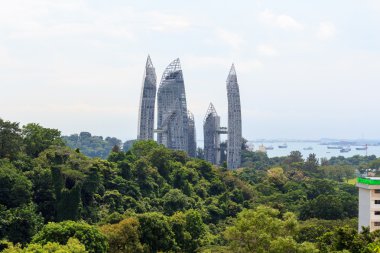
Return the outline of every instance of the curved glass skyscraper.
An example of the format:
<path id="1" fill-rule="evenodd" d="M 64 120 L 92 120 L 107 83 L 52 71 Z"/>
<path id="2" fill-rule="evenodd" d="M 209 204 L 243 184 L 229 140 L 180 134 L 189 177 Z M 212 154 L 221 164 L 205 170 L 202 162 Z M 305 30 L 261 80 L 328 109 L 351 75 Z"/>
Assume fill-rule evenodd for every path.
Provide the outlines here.
<path id="1" fill-rule="evenodd" d="M 219 165 L 220 161 L 220 133 L 218 132 L 220 128 L 220 118 L 217 113 L 212 103 L 211 102 L 207 111 L 203 122 L 204 140 L 204 159 L 214 164 Z"/>
<path id="2" fill-rule="evenodd" d="M 154 111 L 155 107 L 156 87 L 156 76 L 155 69 L 152 63 L 149 54 L 147 59 L 143 78 L 143 82 L 140 99 L 139 113 L 138 122 L 138 134 L 137 139 L 142 140 L 154 139 L 153 133 L 154 125 Z"/>
<path id="3" fill-rule="evenodd" d="M 189 122 L 184 83 L 182 71 L 179 58 L 170 63 L 163 73 L 157 96 L 158 109 L 157 120 L 157 141 L 169 148 L 177 150 L 183 150 L 189 153 Z"/>
<path id="4" fill-rule="evenodd" d="M 156 77 L 155 70 L 149 56 L 148 56 L 145 68 L 140 103 L 138 125 L 138 139 L 153 139 L 153 132 L 157 132 L 157 141 L 168 148 L 187 152 L 189 156 L 196 157 L 196 134 L 194 118 L 193 114 L 187 110 L 187 105 L 184 80 L 179 58 L 176 59 L 169 64 L 163 73 L 157 93 L 157 129 L 154 131 L 154 118 L 156 87 Z M 220 127 L 220 118 L 217 114 L 214 106 L 210 104 L 203 123 L 204 137 L 204 147 L 205 159 L 211 163 L 219 165 L 221 158 L 220 134 L 228 134 L 227 143 L 227 169 L 235 169 L 239 167 L 241 163 L 242 130 L 241 109 L 239 88 L 235 68 L 232 64 L 227 80 L 228 114 L 228 128 L 224 127 Z"/>
<path id="5" fill-rule="evenodd" d="M 234 65 L 233 63 L 227 79 L 227 86 L 228 108 L 228 130 L 227 153 L 227 169 L 235 169 L 239 167 L 241 163 L 241 156 L 242 134 L 241 107 L 240 100 L 239 85 L 238 87 L 237 77 Z"/>
<path id="6" fill-rule="evenodd" d="M 196 157 L 196 136 L 195 123 L 194 116 L 189 110 L 188 112 L 188 155 L 192 157 Z"/>

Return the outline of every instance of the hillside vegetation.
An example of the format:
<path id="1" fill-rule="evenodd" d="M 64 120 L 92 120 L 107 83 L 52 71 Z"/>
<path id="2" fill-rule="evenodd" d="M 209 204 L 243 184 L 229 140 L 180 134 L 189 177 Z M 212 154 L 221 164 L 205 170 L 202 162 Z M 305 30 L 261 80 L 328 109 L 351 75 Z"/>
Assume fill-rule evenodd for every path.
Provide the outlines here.
<path id="1" fill-rule="evenodd" d="M 101 136 L 94 136 L 90 134 L 92 133 L 86 132 L 82 132 L 79 134 L 73 134 L 69 136 L 62 136 L 62 139 L 67 146 L 73 149 L 78 149 L 87 156 L 95 158 L 96 157 L 106 159 L 114 147 L 121 148 L 122 141 L 114 137 L 108 137 L 104 138 Z"/>
<path id="2" fill-rule="evenodd" d="M 79 149 L 74 150 L 65 145 L 58 130 L 45 128 L 37 124 L 31 124 L 21 127 L 16 123 L 0 120 L 0 251 L 8 253 L 19 252 L 210 252 L 380 252 L 379 232 L 370 233 L 366 228 L 362 234 L 357 234 L 357 189 L 345 181 L 355 177 L 354 166 L 367 167 L 380 162 L 376 157 L 358 157 L 355 161 L 340 159 L 318 161 L 312 154 L 304 160 L 299 152 L 293 152 L 287 157 L 269 159 L 265 154 L 243 150 L 243 168 L 231 172 L 202 160 L 190 158 L 184 152 L 170 150 L 152 141 L 137 141 L 127 153 L 116 149 L 105 159 L 89 158 Z"/>

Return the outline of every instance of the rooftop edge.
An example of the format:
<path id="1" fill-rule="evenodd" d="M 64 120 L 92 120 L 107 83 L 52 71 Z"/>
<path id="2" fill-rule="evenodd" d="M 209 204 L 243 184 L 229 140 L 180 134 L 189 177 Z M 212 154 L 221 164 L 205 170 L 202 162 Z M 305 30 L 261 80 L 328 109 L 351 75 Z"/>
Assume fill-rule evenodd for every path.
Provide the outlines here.
<path id="1" fill-rule="evenodd" d="M 374 178 L 375 177 L 367 178 L 358 177 L 357 180 L 358 183 L 370 185 L 380 185 L 380 177 Z"/>

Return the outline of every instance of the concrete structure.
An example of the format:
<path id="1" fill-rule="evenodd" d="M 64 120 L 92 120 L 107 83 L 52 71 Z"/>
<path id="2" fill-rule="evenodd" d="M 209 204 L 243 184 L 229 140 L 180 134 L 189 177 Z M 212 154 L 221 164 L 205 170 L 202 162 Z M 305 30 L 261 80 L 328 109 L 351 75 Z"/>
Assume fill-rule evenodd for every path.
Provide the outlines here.
<path id="1" fill-rule="evenodd" d="M 242 134 L 241 109 L 239 88 L 235 68 L 233 63 L 227 79 L 227 86 L 228 108 L 228 129 L 227 152 L 227 169 L 235 169 L 239 167 L 241 163 L 241 156 Z"/>
<path id="2" fill-rule="evenodd" d="M 220 128 L 220 118 L 217 113 L 212 103 L 211 102 L 207 111 L 203 122 L 204 140 L 204 159 L 214 164 L 219 165 L 220 163 L 220 135 L 217 130 Z"/>
<path id="3" fill-rule="evenodd" d="M 369 227 L 371 232 L 380 229 L 380 177 L 368 177 L 366 178 L 359 178 L 356 185 L 359 190 L 359 202 L 358 227 L 360 233 L 363 227 Z"/>
<path id="4" fill-rule="evenodd" d="M 184 81 L 179 58 L 170 63 L 163 74 L 157 95 L 158 110 L 157 119 L 157 139 L 158 143 L 162 144 L 171 149 L 185 151 L 191 155 L 194 151 L 194 144 L 191 139 L 189 143 L 189 135 L 194 134 L 194 140 L 195 138 L 195 127 L 194 129 L 193 133 L 189 133 L 189 120 L 186 99 Z M 190 124 L 194 124 L 193 118 Z"/>
<path id="5" fill-rule="evenodd" d="M 153 133 L 154 127 L 154 114 L 156 91 L 156 76 L 155 69 L 153 66 L 150 56 L 148 55 L 145 68 L 141 93 L 140 100 L 138 119 L 138 134 L 137 139 L 142 140 L 146 140 L 151 139 L 152 141 L 154 137 Z"/>
<path id="6" fill-rule="evenodd" d="M 196 157 L 196 147 L 197 149 L 196 142 L 196 132 L 194 116 L 189 110 L 188 112 L 188 155 L 191 157 Z"/>
<path id="7" fill-rule="evenodd" d="M 204 156 L 206 160 L 216 165 L 220 165 L 221 156 L 220 137 L 221 134 L 227 134 L 228 132 L 226 127 L 220 127 L 220 118 L 217 113 L 212 103 L 211 102 L 207 111 L 203 122 L 204 138 Z"/>

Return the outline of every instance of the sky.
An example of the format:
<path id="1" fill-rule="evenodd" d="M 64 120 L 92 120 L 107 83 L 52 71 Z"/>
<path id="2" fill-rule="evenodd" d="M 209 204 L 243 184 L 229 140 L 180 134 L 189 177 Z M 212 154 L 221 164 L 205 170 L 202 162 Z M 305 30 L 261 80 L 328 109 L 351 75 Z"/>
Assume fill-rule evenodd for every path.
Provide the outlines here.
<path id="1" fill-rule="evenodd" d="M 60 129 L 64 135 L 88 131 L 96 135 L 117 137 L 124 141 L 136 138 L 138 106 L 146 57 L 150 53 L 159 81 L 166 66 L 175 58 L 180 57 L 184 77 L 188 109 L 194 113 L 198 140 L 203 140 L 203 121 L 208 105 L 212 102 L 221 118 L 221 124 L 227 126 L 227 105 L 226 80 L 231 64 L 235 64 L 241 95 L 243 135 L 247 140 L 282 138 L 310 139 L 329 138 L 353 139 L 360 138 L 380 139 L 379 97 L 380 87 L 380 0 L 327 0 L 311 1 L 289 0 L 238 0 L 234 1 L 214 0 L 171 1 L 83 0 L 0 0 L 0 118 L 20 122 L 20 126 L 34 121 L 46 127 Z"/>

